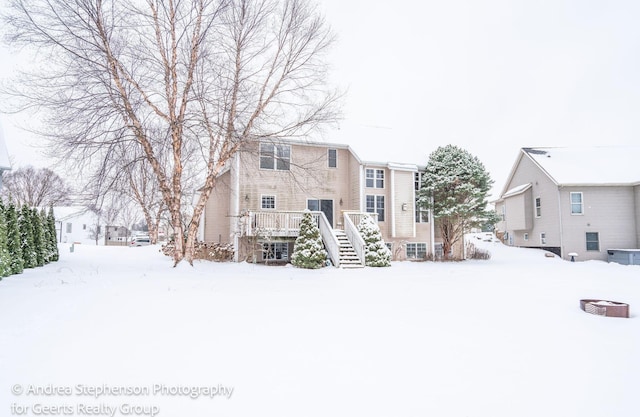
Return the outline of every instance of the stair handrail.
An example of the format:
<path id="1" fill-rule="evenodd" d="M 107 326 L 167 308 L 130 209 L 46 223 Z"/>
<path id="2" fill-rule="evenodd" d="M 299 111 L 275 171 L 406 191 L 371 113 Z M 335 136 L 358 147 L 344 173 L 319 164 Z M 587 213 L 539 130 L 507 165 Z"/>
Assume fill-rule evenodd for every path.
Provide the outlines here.
<path id="1" fill-rule="evenodd" d="M 356 226 L 353 222 L 349 216 L 350 212 L 344 212 L 344 230 L 347 237 L 351 243 L 362 265 L 365 265 L 365 243 Z"/>
<path id="2" fill-rule="evenodd" d="M 315 211 L 311 213 L 316 217 L 318 224 L 320 230 L 321 236 L 330 259 L 335 267 L 340 267 L 339 248 L 339 243 L 337 238 L 333 231 L 333 229 L 329 223 L 324 213 L 320 211 Z"/>

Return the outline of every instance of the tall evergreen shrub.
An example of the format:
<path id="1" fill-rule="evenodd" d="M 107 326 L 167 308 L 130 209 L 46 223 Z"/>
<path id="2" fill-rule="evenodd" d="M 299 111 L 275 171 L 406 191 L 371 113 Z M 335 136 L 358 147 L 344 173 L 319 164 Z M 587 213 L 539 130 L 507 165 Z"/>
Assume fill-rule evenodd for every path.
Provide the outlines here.
<path id="1" fill-rule="evenodd" d="M 11 261 L 10 260 L 11 272 L 13 274 L 19 274 L 23 272 L 24 266 L 24 262 L 21 243 L 21 235 L 19 226 L 17 209 L 13 201 L 10 201 L 6 211 L 7 233 L 7 245 Z"/>

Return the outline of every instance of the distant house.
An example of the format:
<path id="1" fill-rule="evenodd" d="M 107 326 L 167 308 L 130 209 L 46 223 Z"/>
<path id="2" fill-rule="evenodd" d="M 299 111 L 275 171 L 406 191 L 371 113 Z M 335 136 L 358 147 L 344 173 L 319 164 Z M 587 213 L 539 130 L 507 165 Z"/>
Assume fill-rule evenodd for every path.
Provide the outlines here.
<path id="1" fill-rule="evenodd" d="M 2 187 L 2 178 L 4 171 L 11 170 L 11 166 L 5 140 L 4 133 L 0 124 L 0 190 Z"/>
<path id="2" fill-rule="evenodd" d="M 429 256 L 442 255 L 442 240 L 435 230 L 430 212 L 416 206 L 416 191 L 419 187 L 424 167 L 414 163 L 385 161 L 360 158 L 349 145 L 285 140 L 272 141 L 264 140 L 249 143 L 231 159 L 217 179 L 216 187 L 208 201 L 200 232 L 200 239 L 210 242 L 233 244 L 236 251 L 236 260 L 254 260 L 258 262 L 285 262 L 290 259 L 303 211 L 307 209 L 314 212 L 333 265 L 344 267 L 361 264 L 363 256 L 362 242 L 357 231 L 357 226 L 362 216 L 373 216 L 394 259 L 424 259 Z M 414 158 L 428 158 L 414 151 Z"/>
<path id="3" fill-rule="evenodd" d="M 133 233 L 127 228 L 123 226 L 117 226 L 109 225 L 105 227 L 104 243 L 108 246 L 123 246 L 127 245 Z"/>
<path id="4" fill-rule="evenodd" d="M 84 206 L 68 206 L 64 207 L 54 207 L 54 214 L 56 222 L 57 237 L 59 243 L 85 243 L 99 244 L 103 243 L 97 238 L 102 235 L 102 231 L 98 217 Z"/>
<path id="5" fill-rule="evenodd" d="M 607 260 L 607 249 L 635 249 L 640 247 L 640 146 L 615 147 L 533 148 L 522 148 L 517 158 L 499 198 L 495 203 L 496 210 L 501 220 L 496 226 L 498 235 L 509 245 L 524 247 L 540 248 L 553 252 L 567 260 L 573 252 L 578 255 L 576 260 Z"/>

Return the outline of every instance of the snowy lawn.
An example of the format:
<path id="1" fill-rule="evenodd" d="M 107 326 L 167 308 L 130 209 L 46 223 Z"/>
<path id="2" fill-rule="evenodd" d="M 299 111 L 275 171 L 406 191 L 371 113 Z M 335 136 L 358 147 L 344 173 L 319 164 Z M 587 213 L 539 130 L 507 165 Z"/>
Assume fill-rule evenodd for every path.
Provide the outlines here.
<path id="1" fill-rule="evenodd" d="M 295 268 L 240 264 L 199 263 L 171 268 L 171 261 L 158 252 L 158 247 L 123 248 L 77 245 L 73 254 L 64 244 L 59 262 L 0 281 L 0 415 L 158 415 L 162 417 L 265 416 L 491 416 L 640 416 L 640 267 L 595 262 L 573 263 L 544 257 L 541 251 L 509 248 L 496 243 L 477 243 L 491 249 L 492 260 L 455 263 L 395 263 L 389 268 L 299 270 Z M 578 306 L 581 298 L 599 298 L 630 303 L 632 318 L 605 318 L 584 313 Z"/>

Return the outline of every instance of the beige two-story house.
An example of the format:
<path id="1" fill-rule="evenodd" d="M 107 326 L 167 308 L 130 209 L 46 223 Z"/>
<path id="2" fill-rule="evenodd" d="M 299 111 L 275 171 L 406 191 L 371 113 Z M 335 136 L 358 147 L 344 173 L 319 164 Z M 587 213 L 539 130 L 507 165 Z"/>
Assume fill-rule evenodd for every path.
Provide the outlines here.
<path id="1" fill-rule="evenodd" d="M 367 215 L 374 216 L 394 259 L 424 259 L 442 247 L 434 233 L 433 222 L 428 211 L 416 207 L 416 192 L 420 184 L 420 166 L 413 164 L 362 160 L 348 145 L 288 140 L 264 140 L 248 143 L 231 159 L 217 180 L 216 186 L 206 206 L 204 219 L 201 223 L 201 240 L 233 244 L 236 251 L 236 260 L 265 261 L 286 261 L 290 258 L 303 211 L 307 209 L 315 214 L 333 266 L 359 265 L 363 255 L 360 239 L 356 229 L 361 217 Z M 342 254 L 349 245 L 353 247 L 352 259 Z"/>
<path id="2" fill-rule="evenodd" d="M 508 245 L 546 249 L 566 259 L 570 259 L 573 253 L 575 260 L 607 260 L 608 249 L 636 249 L 640 247 L 640 166 L 638 162 L 640 146 L 603 147 L 545 148 L 522 148 L 511 171 L 500 197 L 495 203 L 496 210 L 501 220 L 496 226 L 497 232 Z"/>

